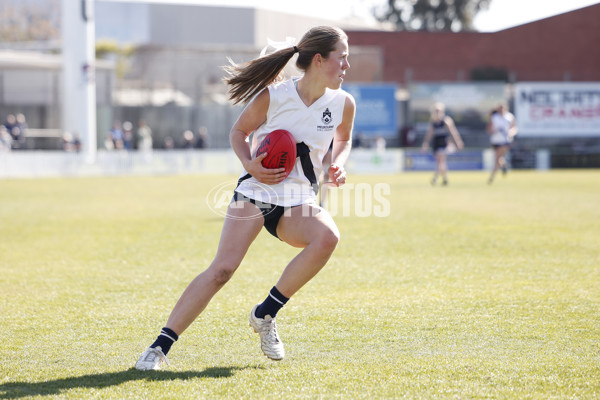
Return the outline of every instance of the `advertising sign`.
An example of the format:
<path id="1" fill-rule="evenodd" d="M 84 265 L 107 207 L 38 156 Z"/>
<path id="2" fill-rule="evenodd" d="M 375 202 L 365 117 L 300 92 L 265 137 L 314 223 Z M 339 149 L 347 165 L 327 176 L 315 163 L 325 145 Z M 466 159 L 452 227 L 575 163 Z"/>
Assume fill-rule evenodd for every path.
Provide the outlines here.
<path id="1" fill-rule="evenodd" d="M 520 136 L 538 137 L 591 136 L 600 136 L 600 82 L 537 83 L 518 83 L 515 88 L 515 114 Z"/>
<path id="2" fill-rule="evenodd" d="M 469 150 L 450 154 L 447 158 L 448 170 L 479 170 L 483 169 L 483 157 L 481 151 Z M 431 152 L 424 153 L 417 150 L 406 150 L 404 158 L 404 170 L 409 171 L 432 171 L 436 169 L 436 160 Z"/>
<path id="3" fill-rule="evenodd" d="M 398 129 L 397 116 L 397 106 L 395 98 L 396 85 L 390 84 L 344 84 L 343 89 L 352 95 L 356 102 L 356 114 L 354 124 L 354 132 L 365 136 L 372 137 L 381 136 L 387 138 L 396 137 Z"/>

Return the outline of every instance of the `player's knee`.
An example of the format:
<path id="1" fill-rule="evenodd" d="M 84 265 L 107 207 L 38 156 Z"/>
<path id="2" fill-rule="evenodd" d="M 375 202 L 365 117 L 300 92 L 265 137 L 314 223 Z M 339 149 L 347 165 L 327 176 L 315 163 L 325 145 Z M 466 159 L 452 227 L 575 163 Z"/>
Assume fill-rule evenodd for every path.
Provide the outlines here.
<path id="1" fill-rule="evenodd" d="M 213 272 L 213 277 L 214 281 L 218 283 L 219 285 L 223 285 L 229 281 L 235 272 L 238 266 L 234 264 L 230 263 L 226 264 L 213 264 L 212 268 Z"/>
<path id="2" fill-rule="evenodd" d="M 321 248 L 325 251 L 333 252 L 339 242 L 340 238 L 339 231 L 332 229 L 328 229 L 324 231 L 319 235 L 318 242 Z"/>

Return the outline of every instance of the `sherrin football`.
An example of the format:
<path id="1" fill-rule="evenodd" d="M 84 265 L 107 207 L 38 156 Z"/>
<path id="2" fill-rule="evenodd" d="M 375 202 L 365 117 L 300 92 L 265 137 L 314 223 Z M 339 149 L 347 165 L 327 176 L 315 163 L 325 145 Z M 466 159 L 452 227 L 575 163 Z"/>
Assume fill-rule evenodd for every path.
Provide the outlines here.
<path id="1" fill-rule="evenodd" d="M 262 161 L 262 165 L 266 168 L 270 169 L 281 168 L 285 168 L 285 178 L 289 175 L 293 168 L 297 157 L 296 143 L 294 137 L 289 131 L 281 129 L 273 131 L 266 136 L 260 144 L 256 152 L 256 157 L 266 152 L 267 156 Z"/>

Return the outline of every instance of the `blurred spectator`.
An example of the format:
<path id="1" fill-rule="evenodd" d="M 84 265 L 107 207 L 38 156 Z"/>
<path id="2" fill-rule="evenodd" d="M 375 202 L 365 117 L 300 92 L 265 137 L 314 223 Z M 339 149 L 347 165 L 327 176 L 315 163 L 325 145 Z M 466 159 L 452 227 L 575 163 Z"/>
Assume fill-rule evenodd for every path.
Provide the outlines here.
<path id="1" fill-rule="evenodd" d="M 191 165 L 192 161 L 191 152 L 193 150 L 194 146 L 194 133 L 190 130 L 186 130 L 183 134 L 183 140 L 182 147 L 187 150 L 186 153 L 184 160 L 184 165 L 186 169 L 189 169 Z"/>
<path id="2" fill-rule="evenodd" d="M 77 133 L 72 134 L 69 132 L 64 132 L 62 139 L 63 146 L 63 150 L 67 152 L 79 152 L 81 149 L 81 144 L 80 135 Z"/>
<path id="3" fill-rule="evenodd" d="M 164 147 L 166 150 L 170 150 L 174 149 L 174 141 L 172 137 L 168 136 L 164 138 Z"/>
<path id="4" fill-rule="evenodd" d="M 71 145 L 72 139 L 72 135 L 70 132 L 66 131 L 65 131 L 62 136 L 62 146 L 63 150 L 67 152 L 71 152 L 72 150 Z"/>
<path id="5" fill-rule="evenodd" d="M 106 150 L 110 151 L 114 150 L 114 143 L 112 137 L 112 133 L 110 132 L 108 132 L 104 141 L 104 146 Z"/>
<path id="6" fill-rule="evenodd" d="M 6 119 L 6 122 L 3 124 L 12 138 L 12 149 L 18 149 L 23 147 L 25 139 L 24 133 L 21 128 L 16 118 L 13 114 L 9 114 Z"/>
<path id="7" fill-rule="evenodd" d="M 11 151 L 12 147 L 12 137 L 5 126 L 4 125 L 0 125 L 0 152 L 7 152 Z"/>
<path id="8" fill-rule="evenodd" d="M 192 149 L 194 146 L 194 133 L 190 130 L 186 130 L 183 134 L 183 140 L 182 147 L 185 149 Z"/>
<path id="9" fill-rule="evenodd" d="M 125 149 L 129 151 L 133 149 L 133 124 L 129 121 L 125 121 L 123 124 L 123 144 Z"/>
<path id="10" fill-rule="evenodd" d="M 387 143 L 385 138 L 379 136 L 377 137 L 376 137 L 373 143 L 373 146 L 377 153 L 381 153 L 385 151 Z"/>
<path id="11" fill-rule="evenodd" d="M 9 114 L 8 116 L 7 114 L 6 120 L 3 124 L 3 125 L 6 129 L 12 136 L 12 131 L 15 126 L 16 128 L 17 123 L 16 122 L 16 118 L 13 114 Z"/>
<path id="12" fill-rule="evenodd" d="M 152 150 L 153 143 L 152 134 L 152 130 L 144 120 L 140 120 L 138 129 L 137 133 L 138 139 L 138 149 L 141 151 L 148 152 Z"/>
<path id="13" fill-rule="evenodd" d="M 16 124 L 20 131 L 20 134 L 24 137 L 26 136 L 26 132 L 28 128 L 28 126 L 26 120 L 25 115 L 21 113 L 18 113 L 16 117 Z"/>
<path id="14" fill-rule="evenodd" d="M 75 132 L 73 136 L 73 147 L 75 152 L 80 152 L 82 148 L 81 138 L 79 134 L 80 133 Z"/>
<path id="15" fill-rule="evenodd" d="M 207 127 L 203 126 L 198 129 L 198 137 L 196 142 L 195 147 L 199 149 L 204 149 L 209 147 L 209 139 Z"/>
<path id="16" fill-rule="evenodd" d="M 110 131 L 111 139 L 113 143 L 113 148 L 119 150 L 123 149 L 124 147 L 124 134 L 119 121 L 116 121 L 113 126 L 113 129 Z"/>

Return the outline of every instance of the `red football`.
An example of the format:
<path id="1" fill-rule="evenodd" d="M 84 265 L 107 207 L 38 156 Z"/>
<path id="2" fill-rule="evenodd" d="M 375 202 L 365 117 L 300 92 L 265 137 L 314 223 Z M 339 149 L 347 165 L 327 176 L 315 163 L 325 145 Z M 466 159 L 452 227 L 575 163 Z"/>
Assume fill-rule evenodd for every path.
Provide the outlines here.
<path id="1" fill-rule="evenodd" d="M 270 169 L 281 168 L 285 168 L 285 176 L 287 177 L 293 168 L 297 157 L 296 143 L 292 134 L 286 130 L 278 129 L 268 134 L 260 144 L 256 152 L 256 156 L 257 156 L 266 152 L 267 156 L 262 161 L 262 165 L 266 168 Z"/>

